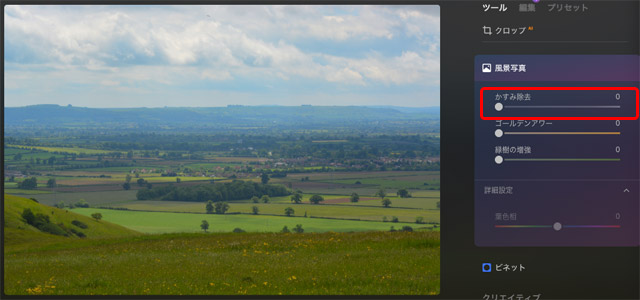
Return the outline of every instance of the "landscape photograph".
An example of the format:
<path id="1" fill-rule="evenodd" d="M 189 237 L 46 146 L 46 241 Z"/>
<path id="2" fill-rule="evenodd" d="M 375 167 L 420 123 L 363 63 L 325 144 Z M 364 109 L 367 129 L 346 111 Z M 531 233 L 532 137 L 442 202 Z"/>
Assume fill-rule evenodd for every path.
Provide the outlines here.
<path id="1" fill-rule="evenodd" d="M 4 295 L 434 295 L 440 292 L 440 17 L 439 6 L 258 5 L 152 6 L 10 5 L 4 6 L 3 271 Z"/>

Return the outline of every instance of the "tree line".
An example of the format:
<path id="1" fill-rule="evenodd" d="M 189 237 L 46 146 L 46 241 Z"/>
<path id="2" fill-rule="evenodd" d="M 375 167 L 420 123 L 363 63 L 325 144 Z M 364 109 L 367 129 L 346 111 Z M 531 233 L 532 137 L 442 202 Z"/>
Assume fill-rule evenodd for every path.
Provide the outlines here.
<path id="1" fill-rule="evenodd" d="M 158 199 L 168 201 L 205 202 L 210 200 L 214 202 L 248 199 L 254 197 L 261 197 L 264 195 L 271 197 L 286 196 L 291 194 L 291 191 L 284 186 L 272 184 L 262 184 L 248 181 L 236 180 L 232 182 L 189 186 L 181 186 L 169 185 L 154 187 L 150 189 L 142 189 L 138 191 L 136 196 L 138 200 L 145 200 Z"/>

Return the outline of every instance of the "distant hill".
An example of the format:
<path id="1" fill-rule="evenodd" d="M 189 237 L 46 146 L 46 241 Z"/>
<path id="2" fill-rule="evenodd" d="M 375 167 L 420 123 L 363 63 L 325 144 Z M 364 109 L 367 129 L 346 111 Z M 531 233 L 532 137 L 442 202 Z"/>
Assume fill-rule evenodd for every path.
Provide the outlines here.
<path id="1" fill-rule="evenodd" d="M 33 248 L 52 243 L 56 243 L 81 239 L 75 236 L 69 237 L 55 235 L 41 231 L 37 228 L 28 224 L 22 217 L 22 212 L 28 208 L 35 214 L 41 213 L 49 216 L 51 223 L 58 224 L 62 223 L 66 228 L 72 228 L 85 234 L 87 239 L 100 238 L 133 236 L 140 235 L 140 233 L 104 220 L 97 221 L 89 217 L 77 214 L 67 210 L 48 206 L 38 203 L 30 199 L 4 194 L 4 243 L 7 248 L 11 250 Z M 79 228 L 71 223 L 75 220 L 79 221 L 87 225 L 87 229 Z"/>
<path id="2" fill-rule="evenodd" d="M 247 106 L 234 105 L 225 107 L 192 108 L 184 107 L 146 108 L 93 108 L 51 105 L 34 105 L 22 107 L 4 107 L 4 123 L 6 127 L 51 126 L 135 126 L 190 126 L 209 127 L 242 126 L 266 126 L 270 127 L 287 126 L 295 126 L 312 127 L 316 125 L 328 125 L 359 124 L 376 122 L 415 121 L 439 121 L 439 107 L 427 107 L 419 108 L 386 106 L 382 107 L 350 106 Z"/>
<path id="3" fill-rule="evenodd" d="M 404 113 L 413 114 L 438 115 L 440 114 L 440 107 L 438 106 L 424 107 L 410 107 L 388 106 L 366 106 L 368 107 L 375 108 L 390 109 L 398 111 Z"/>

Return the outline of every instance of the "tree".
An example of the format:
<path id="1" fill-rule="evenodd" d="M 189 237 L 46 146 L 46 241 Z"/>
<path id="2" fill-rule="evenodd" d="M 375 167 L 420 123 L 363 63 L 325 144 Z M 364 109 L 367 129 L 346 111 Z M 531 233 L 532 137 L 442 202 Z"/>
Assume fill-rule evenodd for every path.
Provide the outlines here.
<path id="1" fill-rule="evenodd" d="M 303 233 L 304 231 L 304 229 L 303 229 L 301 224 L 297 224 L 292 230 L 294 231 L 292 232 L 299 233 Z"/>
<path id="2" fill-rule="evenodd" d="M 229 208 L 230 207 L 228 203 L 226 202 L 216 202 L 214 206 L 216 215 L 217 214 L 224 214 Z"/>
<path id="3" fill-rule="evenodd" d="M 86 202 L 86 200 L 84 199 L 79 199 L 80 200 L 73 205 L 76 207 L 83 208 L 87 208 L 91 206 Z"/>
<path id="4" fill-rule="evenodd" d="M 440 202 L 439 200 L 436 204 L 438 209 L 440 209 Z"/>
<path id="5" fill-rule="evenodd" d="M 405 225 L 405 226 L 402 227 L 401 231 L 409 232 L 413 232 L 413 228 L 410 226 Z"/>
<path id="6" fill-rule="evenodd" d="M 388 208 L 391 204 L 391 200 L 387 198 L 385 198 L 381 201 L 382 203 L 382 205 L 386 208 Z"/>
<path id="7" fill-rule="evenodd" d="M 36 189 L 37 187 L 37 181 L 36 177 L 32 177 L 32 178 L 25 179 L 22 181 L 18 183 L 18 188 L 21 189 Z"/>
<path id="8" fill-rule="evenodd" d="M 75 226 L 76 226 L 83 229 L 87 229 L 88 228 L 88 224 L 87 226 L 86 224 L 82 222 L 77 220 L 74 220 L 70 223 L 73 224 Z"/>
<path id="9" fill-rule="evenodd" d="M 24 209 L 22 213 L 22 217 L 27 223 L 28 224 L 33 225 L 35 220 L 35 216 L 31 210 L 32 209 L 27 208 L 25 209 Z"/>
<path id="10" fill-rule="evenodd" d="M 404 189 L 399 189 L 397 192 L 397 196 L 399 196 L 401 198 L 407 198 L 411 197 L 411 195 L 408 191 L 407 189 L 403 188 Z"/>
<path id="11" fill-rule="evenodd" d="M 261 180 L 262 184 L 266 184 L 268 183 L 270 179 L 268 174 L 264 173 L 261 176 Z"/>
<path id="12" fill-rule="evenodd" d="M 206 220 L 202 220 L 202 222 L 200 226 L 203 231 L 206 232 L 207 232 L 208 228 L 209 228 L 209 224 Z"/>
<path id="13" fill-rule="evenodd" d="M 56 179 L 54 178 L 50 178 L 47 182 L 47 186 L 48 188 L 52 188 L 56 187 L 57 183 L 56 185 Z"/>
<path id="14" fill-rule="evenodd" d="M 178 177 L 176 177 L 176 183 L 180 183 L 181 181 L 182 180 Z"/>
<path id="15" fill-rule="evenodd" d="M 206 204 L 207 199 L 215 202 L 235 200 L 249 199 L 255 195 L 282 196 L 290 196 L 291 192 L 285 186 L 268 184 L 264 185 L 258 182 L 253 182 L 237 180 L 232 182 L 218 183 L 213 185 L 207 184 L 180 186 L 180 184 L 155 186 L 151 190 L 143 189 L 137 190 L 136 197 L 139 200 L 148 200 L 157 199 L 175 201 L 188 201 L 199 202 Z"/>
<path id="16" fill-rule="evenodd" d="M 387 194 L 385 190 L 384 189 L 380 189 L 376 192 L 375 196 L 379 196 L 381 199 L 385 199 L 383 198 L 386 197 Z"/>
<path id="17" fill-rule="evenodd" d="M 291 202 L 295 202 L 293 203 L 299 204 L 301 203 L 303 198 L 302 194 L 297 191 L 291 196 Z"/>
<path id="18" fill-rule="evenodd" d="M 130 174 L 127 174 L 125 178 L 125 181 L 128 183 L 131 181 L 132 177 Z"/>
<path id="19" fill-rule="evenodd" d="M 290 207 L 286 207 L 288 208 L 285 208 L 284 213 L 285 211 L 285 215 L 290 217 L 291 216 L 294 214 L 294 209 Z"/>
<path id="20" fill-rule="evenodd" d="M 139 178 L 137 181 L 137 183 L 139 186 L 143 186 L 147 183 L 146 182 L 143 178 Z M 137 172 L 136 174 L 138 174 Z"/>
<path id="21" fill-rule="evenodd" d="M 255 203 L 259 203 L 259 199 L 260 200 L 257 196 L 253 196 L 251 199 L 252 202 Z"/>
<path id="22" fill-rule="evenodd" d="M 147 182 L 146 186 L 148 190 L 149 188 L 149 190 L 152 189 L 152 184 Z"/>
<path id="23" fill-rule="evenodd" d="M 311 204 L 318 204 L 323 201 L 324 201 L 324 198 L 320 195 L 316 195 L 318 194 L 311 196 L 309 200 Z"/>
<path id="24" fill-rule="evenodd" d="M 122 183 L 124 184 L 122 185 L 124 190 L 128 190 L 132 187 L 131 186 L 129 182 L 124 182 L 126 183 Z"/>
<path id="25" fill-rule="evenodd" d="M 281 231 L 281 233 L 290 233 L 290 231 L 286 225 L 285 225 Z"/>
<path id="26" fill-rule="evenodd" d="M 127 157 L 128 159 L 132 159 L 133 157 L 133 151 L 131 150 L 127 152 Z"/>
<path id="27" fill-rule="evenodd" d="M 206 205 L 206 213 L 208 214 L 212 214 L 214 211 L 214 206 L 212 201 L 210 200 L 209 200 Z"/>
<path id="28" fill-rule="evenodd" d="M 100 221 L 98 220 L 102 219 L 102 217 L 101 213 L 95 213 L 91 214 L 91 217 L 95 219 L 96 221 Z"/>
<path id="29" fill-rule="evenodd" d="M 258 206 L 252 206 L 252 212 L 254 215 L 258 215 L 259 211 L 259 210 Z"/>
<path id="30" fill-rule="evenodd" d="M 358 194 L 354 192 L 354 193 L 351 194 L 350 201 L 355 203 L 359 201 L 360 198 Z"/>
<path id="31" fill-rule="evenodd" d="M 50 223 L 50 219 L 48 215 L 45 215 L 41 213 L 36 213 L 35 216 L 34 222 L 32 225 L 38 228 L 48 223 Z"/>
<path id="32" fill-rule="evenodd" d="M 270 197 L 268 195 L 264 195 L 261 197 L 261 201 L 264 203 L 270 203 Z"/>
<path id="33" fill-rule="evenodd" d="M 65 205 L 66 204 L 62 201 L 61 201 L 55 205 L 57 208 L 64 209 Z"/>
<path id="34" fill-rule="evenodd" d="M 420 216 L 418 217 L 416 217 L 416 223 L 419 224 L 424 224 L 424 218 Z"/>

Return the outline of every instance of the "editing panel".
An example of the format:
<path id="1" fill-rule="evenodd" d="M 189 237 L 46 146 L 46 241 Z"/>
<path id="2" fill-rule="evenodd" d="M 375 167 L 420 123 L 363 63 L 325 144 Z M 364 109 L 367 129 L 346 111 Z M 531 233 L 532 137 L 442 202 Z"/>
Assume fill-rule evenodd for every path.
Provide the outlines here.
<path id="1" fill-rule="evenodd" d="M 508 55 L 486 56 L 482 55 L 475 58 L 476 114 L 475 123 L 475 243 L 479 246 L 638 246 L 639 174 L 639 125 L 638 56 L 616 55 Z"/>

